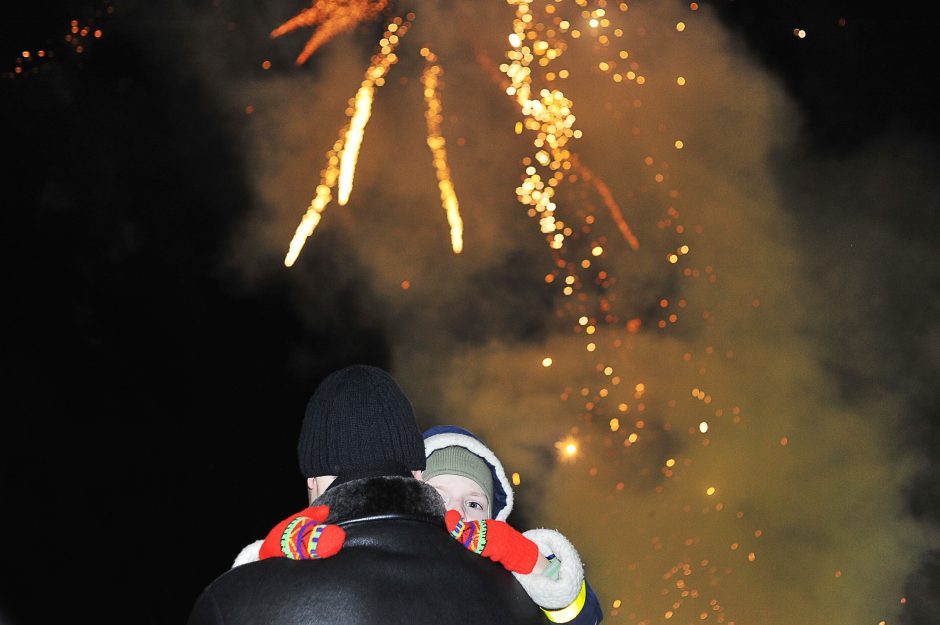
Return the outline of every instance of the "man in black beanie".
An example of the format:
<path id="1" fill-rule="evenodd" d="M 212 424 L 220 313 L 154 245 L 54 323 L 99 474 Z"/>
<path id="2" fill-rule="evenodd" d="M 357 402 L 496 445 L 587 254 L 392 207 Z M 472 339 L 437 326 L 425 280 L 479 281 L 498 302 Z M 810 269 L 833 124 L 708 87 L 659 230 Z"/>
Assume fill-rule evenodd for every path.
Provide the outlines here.
<path id="1" fill-rule="evenodd" d="M 500 565 L 471 552 L 448 535 L 444 521 L 444 504 L 436 490 L 416 478 L 425 467 L 424 443 L 410 402 L 392 377 L 381 369 L 357 364 L 332 373 L 321 382 L 308 403 L 298 443 L 298 456 L 312 505 L 329 507 L 326 523 L 344 528 L 345 540 L 340 551 L 328 559 L 306 560 L 274 557 L 236 566 L 216 579 L 199 596 L 188 620 L 189 625 L 245 625 L 263 623 L 274 625 L 430 625 L 435 624 L 525 625 L 549 622 L 512 575 Z"/>

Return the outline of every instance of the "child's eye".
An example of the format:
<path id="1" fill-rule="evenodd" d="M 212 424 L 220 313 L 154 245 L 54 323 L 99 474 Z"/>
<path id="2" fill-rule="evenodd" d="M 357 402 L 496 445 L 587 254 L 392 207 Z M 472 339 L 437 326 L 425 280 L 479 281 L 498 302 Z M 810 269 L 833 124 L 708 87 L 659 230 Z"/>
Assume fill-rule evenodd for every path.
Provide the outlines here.
<path id="1" fill-rule="evenodd" d="M 483 507 L 481 503 L 474 501 L 470 501 L 466 504 L 469 508 L 478 509 L 483 509 Z"/>

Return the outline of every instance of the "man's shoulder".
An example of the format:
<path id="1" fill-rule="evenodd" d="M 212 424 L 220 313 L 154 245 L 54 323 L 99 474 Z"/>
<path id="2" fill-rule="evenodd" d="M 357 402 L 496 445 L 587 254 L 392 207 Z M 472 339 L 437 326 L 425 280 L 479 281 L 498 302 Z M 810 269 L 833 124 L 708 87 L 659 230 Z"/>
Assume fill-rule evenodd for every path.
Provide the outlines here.
<path id="1" fill-rule="evenodd" d="M 526 625 L 547 622 L 538 608 L 511 574 L 500 565 L 467 550 L 452 539 L 443 527 L 420 520 L 398 518 L 384 519 L 374 518 L 355 522 L 347 527 L 347 542 L 339 553 L 327 559 L 298 561 L 285 558 L 270 558 L 236 567 L 223 574 L 212 583 L 199 601 L 201 620 L 191 620 L 190 625 L 221 623 L 232 625 L 263 622 L 285 625 L 299 623 L 366 625 L 371 623 L 416 625 L 446 622 L 478 622 L 493 625 Z"/>
<path id="2" fill-rule="evenodd" d="M 339 553 L 326 559 L 297 561 L 284 558 L 270 558 L 233 567 L 210 584 L 197 603 L 190 625 L 268 623 L 283 625 L 298 623 L 369 625 L 374 623 L 419 625 L 446 622 L 475 622 L 493 625 L 534 625 L 548 622 L 513 576 L 500 565 L 465 549 L 448 534 L 443 521 L 443 503 L 433 488 L 410 478 L 368 478 L 339 485 L 313 503 L 331 506 L 327 522 L 342 525 L 347 537 Z"/>

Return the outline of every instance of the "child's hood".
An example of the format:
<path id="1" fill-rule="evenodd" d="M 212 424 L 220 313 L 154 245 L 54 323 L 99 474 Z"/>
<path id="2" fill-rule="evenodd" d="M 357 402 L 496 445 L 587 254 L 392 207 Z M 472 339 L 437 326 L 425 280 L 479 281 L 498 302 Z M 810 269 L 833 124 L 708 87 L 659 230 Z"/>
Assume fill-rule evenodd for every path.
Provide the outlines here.
<path id="1" fill-rule="evenodd" d="M 512 488 L 501 463 L 493 451 L 489 449 L 483 441 L 471 432 L 458 426 L 448 425 L 441 425 L 430 428 L 423 433 L 426 457 L 437 450 L 452 446 L 458 446 L 466 449 L 482 459 L 488 465 L 493 476 L 494 489 L 493 518 L 503 521 L 508 517 L 513 507 L 514 496 Z"/>

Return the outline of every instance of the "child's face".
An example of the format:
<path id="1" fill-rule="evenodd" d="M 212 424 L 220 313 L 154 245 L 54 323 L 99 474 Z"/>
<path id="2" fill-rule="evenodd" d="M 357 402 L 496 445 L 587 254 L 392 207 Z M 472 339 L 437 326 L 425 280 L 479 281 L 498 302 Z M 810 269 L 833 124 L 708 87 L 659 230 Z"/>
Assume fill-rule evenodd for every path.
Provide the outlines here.
<path id="1" fill-rule="evenodd" d="M 426 482 L 436 489 L 443 499 L 447 510 L 456 510 L 461 514 L 462 520 L 480 520 L 489 519 L 491 511 L 489 502 L 481 487 L 474 481 L 463 476 L 442 474 L 433 477 Z"/>

